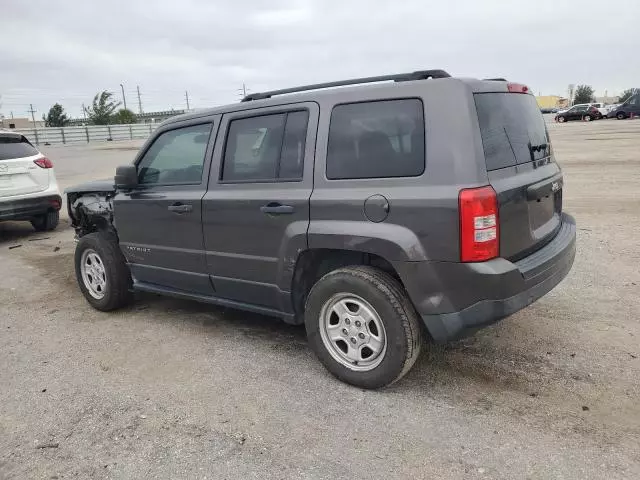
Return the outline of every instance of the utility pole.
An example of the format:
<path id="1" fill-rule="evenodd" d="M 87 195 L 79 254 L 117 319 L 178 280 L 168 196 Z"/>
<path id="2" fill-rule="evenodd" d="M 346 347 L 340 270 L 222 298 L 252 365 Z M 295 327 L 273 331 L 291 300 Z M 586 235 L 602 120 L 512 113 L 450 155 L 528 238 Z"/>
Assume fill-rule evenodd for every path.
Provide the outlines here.
<path id="1" fill-rule="evenodd" d="M 10 112 L 11 118 L 12 119 L 14 119 L 13 111 Z"/>
<path id="2" fill-rule="evenodd" d="M 83 102 L 82 107 L 83 114 L 85 121 L 87 120 L 85 104 Z"/>
<path id="3" fill-rule="evenodd" d="M 188 91 L 185 91 L 185 95 L 186 101 L 187 110 L 190 110 L 190 106 L 189 101 Z"/>
<path id="4" fill-rule="evenodd" d="M 32 104 L 30 104 L 30 109 L 29 111 L 31 114 L 34 128 L 36 128 L 35 116 L 34 115 L 35 111 Z"/>
<path id="5" fill-rule="evenodd" d="M 246 97 L 247 93 L 247 90 L 246 85 L 243 81 L 242 88 L 238 89 L 239 95 L 243 96 L 242 97 L 242 98 Z"/>
<path id="6" fill-rule="evenodd" d="M 137 92 L 139 108 L 139 114 L 141 114 L 143 113 L 142 106 L 140 90 L 139 86 L 137 86 Z"/>
<path id="7" fill-rule="evenodd" d="M 121 88 L 122 92 L 123 101 L 124 105 L 124 109 L 127 110 L 127 107 L 125 94 L 124 87 L 122 83 L 120 83 Z"/>

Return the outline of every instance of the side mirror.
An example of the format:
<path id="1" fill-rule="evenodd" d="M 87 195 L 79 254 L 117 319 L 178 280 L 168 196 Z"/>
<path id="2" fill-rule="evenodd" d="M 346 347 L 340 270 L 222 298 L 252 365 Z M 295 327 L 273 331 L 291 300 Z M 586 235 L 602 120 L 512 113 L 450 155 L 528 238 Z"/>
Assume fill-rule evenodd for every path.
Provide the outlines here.
<path id="1" fill-rule="evenodd" d="M 138 184 L 138 176 L 137 169 L 135 165 L 125 165 L 117 167 L 115 176 L 114 181 L 116 188 L 123 189 L 130 189 L 135 188 Z"/>

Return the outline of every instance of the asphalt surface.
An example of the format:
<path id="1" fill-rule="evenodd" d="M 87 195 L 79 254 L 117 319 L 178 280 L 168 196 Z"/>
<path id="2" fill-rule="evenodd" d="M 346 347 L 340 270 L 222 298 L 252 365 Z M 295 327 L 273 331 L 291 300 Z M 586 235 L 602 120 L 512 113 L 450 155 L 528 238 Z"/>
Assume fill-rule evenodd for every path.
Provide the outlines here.
<path id="1" fill-rule="evenodd" d="M 468 339 L 425 351 L 411 372 L 393 387 L 367 392 L 338 382 L 323 369 L 306 345 L 304 330 L 267 317 L 142 294 L 131 307 L 109 315 L 92 310 L 78 291 L 73 270 L 73 235 L 66 220 L 54 234 L 35 234 L 28 224 L 0 223 L 0 479 L 104 478 L 127 479 L 373 478 L 640 479 L 640 155 L 640 121 L 605 121 L 550 126 L 555 153 L 565 172 L 564 205 L 578 222 L 578 254 L 571 275 L 555 290 L 530 307 Z M 135 144 L 45 148 L 54 163 L 61 185 L 112 176 L 115 166 L 133 159 Z"/>

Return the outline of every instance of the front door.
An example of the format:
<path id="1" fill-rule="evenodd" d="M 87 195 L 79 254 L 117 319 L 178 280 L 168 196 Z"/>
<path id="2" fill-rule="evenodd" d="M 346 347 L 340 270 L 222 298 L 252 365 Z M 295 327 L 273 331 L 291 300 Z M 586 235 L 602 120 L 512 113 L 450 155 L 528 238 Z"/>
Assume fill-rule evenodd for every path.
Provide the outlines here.
<path id="1" fill-rule="evenodd" d="M 202 198 L 206 190 L 211 149 L 217 126 L 216 118 L 166 125 L 136 160 L 139 186 L 130 192 L 119 192 L 114 199 L 114 210 L 121 249 L 129 263 L 134 282 L 143 283 L 200 294 L 211 294 L 213 290 L 207 272 L 203 246 L 202 223 Z"/>
<path id="2" fill-rule="evenodd" d="M 220 137 L 227 140 L 216 145 L 208 190 L 203 200 L 203 227 L 207 264 L 216 293 L 219 297 L 282 311 L 289 311 L 285 300 L 291 287 L 290 278 L 298 252 L 307 248 L 307 232 L 309 221 L 309 204 L 313 183 L 313 165 L 319 106 L 313 102 L 294 106 L 276 107 L 225 114 L 222 120 Z"/>

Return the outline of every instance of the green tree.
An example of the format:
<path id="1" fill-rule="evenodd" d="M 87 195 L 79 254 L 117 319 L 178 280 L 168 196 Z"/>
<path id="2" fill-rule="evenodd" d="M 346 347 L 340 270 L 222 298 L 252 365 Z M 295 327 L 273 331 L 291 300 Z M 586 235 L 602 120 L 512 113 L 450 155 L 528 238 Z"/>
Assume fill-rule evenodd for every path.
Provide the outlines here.
<path id="1" fill-rule="evenodd" d="M 69 123 L 69 119 L 65 112 L 63 107 L 60 104 L 56 103 L 50 108 L 46 118 L 43 114 L 43 118 L 45 122 L 45 126 L 50 127 L 64 127 Z"/>
<path id="2" fill-rule="evenodd" d="M 573 103 L 575 104 L 590 103 L 595 100 L 594 95 L 594 90 L 591 86 L 587 85 L 578 85 L 575 90 L 574 100 Z"/>
<path id="3" fill-rule="evenodd" d="M 112 101 L 113 93 L 107 91 L 103 91 L 96 94 L 90 107 L 85 108 L 87 114 L 89 118 L 90 123 L 94 125 L 105 125 L 113 123 L 113 115 L 120 103 L 113 100 Z"/>
<path id="4" fill-rule="evenodd" d="M 137 122 L 137 118 L 136 114 L 132 111 L 128 109 L 122 109 L 118 110 L 118 112 L 113 115 L 113 123 L 120 124 L 132 124 Z"/>
<path id="5" fill-rule="evenodd" d="M 623 103 L 627 100 L 633 95 L 634 91 L 634 89 L 627 89 L 623 91 L 623 92 L 620 96 L 618 101 L 619 103 Z"/>

